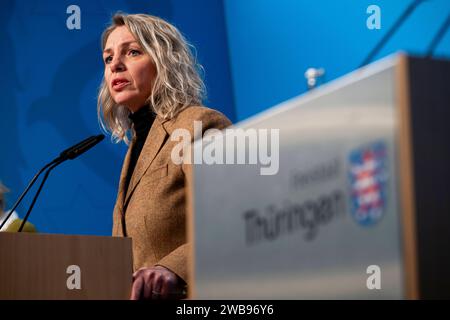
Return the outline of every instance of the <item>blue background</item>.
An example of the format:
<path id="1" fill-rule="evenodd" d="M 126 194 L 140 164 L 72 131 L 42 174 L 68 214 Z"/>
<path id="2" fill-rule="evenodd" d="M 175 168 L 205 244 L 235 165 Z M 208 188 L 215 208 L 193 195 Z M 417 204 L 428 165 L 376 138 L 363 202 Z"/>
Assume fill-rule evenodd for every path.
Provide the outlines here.
<path id="1" fill-rule="evenodd" d="M 0 17 L 1 63 L 2 67 L 0 105 L 0 133 L 3 138 L 0 160 L 0 180 L 12 190 L 6 197 L 10 207 L 37 170 L 62 150 L 86 137 L 100 132 L 96 112 L 96 96 L 103 72 L 100 44 L 101 33 L 108 24 L 113 13 L 119 10 L 129 13 L 147 13 L 160 16 L 175 24 L 197 49 L 198 59 L 205 69 L 205 80 L 208 90 L 208 98 L 204 103 L 223 112 L 235 123 L 306 91 L 304 72 L 309 67 L 323 67 L 326 71 L 326 80 L 330 81 L 355 69 L 412 1 L 367 0 L 192 0 L 116 1 L 81 0 L 75 1 L 48 1 L 1 1 Z M 29 219 L 41 232 L 75 234 L 109 235 L 111 231 L 112 217 L 121 165 L 126 149 L 124 144 L 117 145 L 107 139 L 98 146 L 74 161 L 68 161 L 53 171 Z M 401 49 L 419 55 L 425 53 L 433 37 L 450 12 L 450 0 L 430 0 L 421 4 L 378 55 L 375 60 Z M 370 30 L 366 27 L 367 7 L 373 3 L 381 8 L 381 30 Z M 81 8 L 81 30 L 70 30 L 66 28 L 67 7 L 74 4 Z M 450 29 L 436 50 L 435 56 L 450 57 Z M 19 215 L 23 216 L 31 200 L 32 192 L 18 209 Z"/>

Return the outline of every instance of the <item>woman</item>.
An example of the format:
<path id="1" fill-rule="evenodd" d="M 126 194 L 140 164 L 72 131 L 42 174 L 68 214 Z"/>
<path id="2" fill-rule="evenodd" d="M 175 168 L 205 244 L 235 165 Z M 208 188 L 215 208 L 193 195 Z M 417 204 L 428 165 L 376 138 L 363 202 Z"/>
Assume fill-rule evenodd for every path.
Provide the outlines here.
<path id="1" fill-rule="evenodd" d="M 131 299 L 153 299 L 182 297 L 184 288 L 188 282 L 187 275 L 188 246 L 186 242 L 185 217 L 186 186 L 185 173 L 188 167 L 174 163 L 171 158 L 171 152 L 177 142 L 170 139 L 171 133 L 177 128 L 188 129 L 193 138 L 193 121 L 202 121 L 203 131 L 212 128 L 222 129 L 231 124 L 225 116 L 217 111 L 201 106 L 204 89 L 203 83 L 197 72 L 197 67 L 185 39 L 176 28 L 160 18 L 142 14 L 130 15 L 118 14 L 113 17 L 112 25 L 105 30 L 102 37 L 104 68 L 104 77 L 98 97 L 98 114 L 103 127 L 111 132 L 116 141 L 131 142 L 122 168 L 117 199 L 113 215 L 113 236 L 130 236 L 133 240 L 133 259 L 134 269 Z"/>

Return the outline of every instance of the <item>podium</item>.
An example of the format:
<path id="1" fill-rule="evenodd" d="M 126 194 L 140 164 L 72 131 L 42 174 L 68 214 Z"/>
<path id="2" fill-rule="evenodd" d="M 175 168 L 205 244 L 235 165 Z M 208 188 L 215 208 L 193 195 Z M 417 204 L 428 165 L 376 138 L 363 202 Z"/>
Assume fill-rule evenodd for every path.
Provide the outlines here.
<path id="1" fill-rule="evenodd" d="M 13 299 L 129 299 L 131 290 L 132 278 L 132 255 L 130 238 L 123 238 L 92 236 L 81 236 L 50 234 L 18 233 L 0 232 L 0 251 L 1 255 L 0 268 L 0 300 Z"/>
<path id="2" fill-rule="evenodd" d="M 395 54 L 351 73 L 236 124 L 208 143 L 194 144 L 194 153 L 203 155 L 215 150 L 216 154 L 233 152 L 234 163 L 217 164 L 197 163 L 193 166 L 188 232 L 192 248 L 190 297 L 198 299 L 409 299 L 450 298 L 450 278 L 447 274 L 450 269 L 450 88 L 450 61 Z M 237 164 L 239 155 L 246 163 Z"/>

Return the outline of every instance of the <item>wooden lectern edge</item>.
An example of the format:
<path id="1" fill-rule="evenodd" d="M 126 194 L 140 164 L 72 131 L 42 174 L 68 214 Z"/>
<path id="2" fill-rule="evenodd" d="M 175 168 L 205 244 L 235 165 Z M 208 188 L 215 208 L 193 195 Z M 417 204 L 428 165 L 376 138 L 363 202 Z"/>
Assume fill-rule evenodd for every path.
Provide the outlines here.
<path id="1" fill-rule="evenodd" d="M 193 163 L 187 167 L 189 168 L 186 173 L 187 187 L 187 204 L 186 202 L 187 210 L 187 240 L 190 245 L 188 247 L 188 259 L 187 263 L 188 273 L 188 286 L 187 299 L 193 299 L 195 296 L 195 263 L 194 259 L 195 255 L 195 219 L 194 221 L 195 215 L 194 182 Z"/>
<path id="2" fill-rule="evenodd" d="M 405 276 L 404 276 L 406 295 L 406 299 L 419 299 L 418 267 L 417 252 L 416 220 L 414 200 L 413 151 L 412 138 L 410 100 L 410 89 L 409 58 L 405 53 L 398 56 L 398 62 L 395 70 L 396 90 L 398 129 L 397 143 L 399 147 L 398 159 L 400 179 L 399 186 L 400 190 L 401 220 L 403 227 L 402 233 L 403 255 Z"/>

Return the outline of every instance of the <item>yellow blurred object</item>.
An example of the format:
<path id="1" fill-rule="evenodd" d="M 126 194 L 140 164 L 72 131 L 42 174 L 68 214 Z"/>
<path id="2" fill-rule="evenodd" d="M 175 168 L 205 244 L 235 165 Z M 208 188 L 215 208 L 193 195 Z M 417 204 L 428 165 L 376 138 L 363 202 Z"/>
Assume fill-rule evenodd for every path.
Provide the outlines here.
<path id="1" fill-rule="evenodd" d="M 18 232 L 18 231 L 23 220 L 21 219 L 17 219 L 10 223 L 10 224 L 5 230 L 5 232 Z M 28 222 L 26 222 L 22 230 L 22 232 L 36 233 L 37 232 L 36 228 L 32 223 Z"/>

